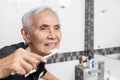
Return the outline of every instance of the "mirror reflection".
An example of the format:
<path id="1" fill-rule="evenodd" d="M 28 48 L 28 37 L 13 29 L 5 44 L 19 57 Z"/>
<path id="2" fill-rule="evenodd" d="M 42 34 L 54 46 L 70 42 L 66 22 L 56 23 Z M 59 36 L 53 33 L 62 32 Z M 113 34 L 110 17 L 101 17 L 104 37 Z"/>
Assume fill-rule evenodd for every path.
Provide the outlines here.
<path id="1" fill-rule="evenodd" d="M 99 53 L 106 56 L 107 57 L 109 57 L 115 59 L 120 60 L 120 34 L 119 36 L 120 32 L 120 21 L 119 23 L 120 19 L 120 1 L 118 0 L 94 0 L 94 49 L 96 49 L 98 53 Z"/>

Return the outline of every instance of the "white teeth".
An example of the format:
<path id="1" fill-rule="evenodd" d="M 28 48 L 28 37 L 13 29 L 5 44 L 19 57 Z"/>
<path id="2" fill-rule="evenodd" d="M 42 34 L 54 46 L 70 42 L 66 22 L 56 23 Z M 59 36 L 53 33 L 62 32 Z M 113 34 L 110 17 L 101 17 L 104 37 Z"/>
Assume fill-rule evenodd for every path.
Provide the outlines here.
<path id="1" fill-rule="evenodd" d="M 45 45 L 49 47 L 51 48 L 55 48 L 56 44 L 57 43 L 49 43 Z"/>
<path id="2" fill-rule="evenodd" d="M 47 45 L 52 46 L 56 45 L 54 44 L 56 43 L 50 43 Z"/>

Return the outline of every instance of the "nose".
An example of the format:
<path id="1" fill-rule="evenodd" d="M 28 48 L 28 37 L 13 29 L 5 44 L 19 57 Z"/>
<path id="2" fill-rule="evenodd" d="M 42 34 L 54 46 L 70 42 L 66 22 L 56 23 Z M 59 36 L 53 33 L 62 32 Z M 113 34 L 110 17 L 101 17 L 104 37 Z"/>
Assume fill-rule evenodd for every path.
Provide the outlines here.
<path id="1" fill-rule="evenodd" d="M 48 39 L 52 39 L 52 40 L 56 39 L 56 35 L 55 30 L 51 29 L 49 30 Z"/>

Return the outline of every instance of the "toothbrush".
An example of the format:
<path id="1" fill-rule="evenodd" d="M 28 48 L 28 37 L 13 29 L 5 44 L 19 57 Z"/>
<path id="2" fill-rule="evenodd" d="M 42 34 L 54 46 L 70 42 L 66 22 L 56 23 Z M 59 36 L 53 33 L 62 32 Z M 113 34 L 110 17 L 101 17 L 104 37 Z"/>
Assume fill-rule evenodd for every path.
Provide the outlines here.
<path id="1" fill-rule="evenodd" d="M 51 54 L 44 56 L 45 59 L 46 57 L 46 59 L 51 56 L 58 52 L 58 49 L 56 48 L 52 50 L 51 49 Z M 38 71 L 35 69 L 33 69 L 29 71 L 25 76 L 26 77 L 34 72 Z M 36 64 L 39 65 L 40 61 L 39 62 L 37 59 Z"/>
<path id="2" fill-rule="evenodd" d="M 58 52 L 58 49 L 56 48 L 52 50 L 51 49 L 51 54 L 44 56 L 45 59 L 46 57 L 46 59 L 51 56 Z"/>

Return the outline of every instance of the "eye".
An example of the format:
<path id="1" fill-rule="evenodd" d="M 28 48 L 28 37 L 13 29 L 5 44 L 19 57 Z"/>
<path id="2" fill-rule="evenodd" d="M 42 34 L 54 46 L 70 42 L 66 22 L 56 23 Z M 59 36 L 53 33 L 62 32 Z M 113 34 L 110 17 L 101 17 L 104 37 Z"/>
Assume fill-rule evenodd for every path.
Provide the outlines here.
<path id="1" fill-rule="evenodd" d="M 47 30 L 48 29 L 48 25 L 42 25 L 41 27 L 40 25 L 40 30 Z"/>
<path id="2" fill-rule="evenodd" d="M 43 26 L 42 27 L 41 25 L 40 30 L 45 30 L 47 28 Z"/>
<path id="3" fill-rule="evenodd" d="M 60 25 L 56 25 L 54 28 L 55 30 L 59 30 L 60 29 Z"/>

